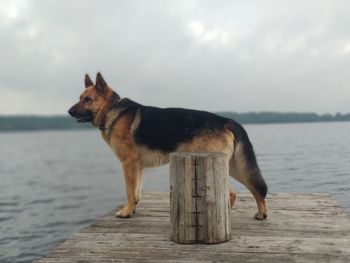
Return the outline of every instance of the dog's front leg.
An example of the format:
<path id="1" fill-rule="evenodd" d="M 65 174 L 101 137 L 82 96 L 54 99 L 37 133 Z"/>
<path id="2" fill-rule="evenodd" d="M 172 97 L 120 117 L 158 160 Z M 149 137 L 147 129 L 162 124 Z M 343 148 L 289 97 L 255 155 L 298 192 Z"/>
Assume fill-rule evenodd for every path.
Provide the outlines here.
<path id="1" fill-rule="evenodd" d="M 124 175 L 126 187 L 127 197 L 127 202 L 125 206 L 115 214 L 118 217 L 125 218 L 130 217 L 133 212 L 135 211 L 136 207 L 135 191 L 136 191 L 138 184 L 139 177 L 141 172 L 140 165 L 137 161 L 124 161 L 123 164 Z"/>

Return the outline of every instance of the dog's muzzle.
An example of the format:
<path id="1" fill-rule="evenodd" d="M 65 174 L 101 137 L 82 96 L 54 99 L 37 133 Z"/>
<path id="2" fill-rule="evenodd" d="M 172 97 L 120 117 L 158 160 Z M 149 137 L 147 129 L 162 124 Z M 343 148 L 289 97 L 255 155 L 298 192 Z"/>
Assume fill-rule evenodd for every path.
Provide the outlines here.
<path id="1" fill-rule="evenodd" d="M 79 122 L 91 122 L 93 119 L 93 115 L 91 111 L 78 112 L 75 106 L 74 106 L 70 108 L 68 112 L 72 117 L 77 118 L 75 119 Z"/>
<path id="2" fill-rule="evenodd" d="M 74 106 L 70 108 L 68 112 L 72 117 L 76 117 L 76 113 L 75 106 Z"/>

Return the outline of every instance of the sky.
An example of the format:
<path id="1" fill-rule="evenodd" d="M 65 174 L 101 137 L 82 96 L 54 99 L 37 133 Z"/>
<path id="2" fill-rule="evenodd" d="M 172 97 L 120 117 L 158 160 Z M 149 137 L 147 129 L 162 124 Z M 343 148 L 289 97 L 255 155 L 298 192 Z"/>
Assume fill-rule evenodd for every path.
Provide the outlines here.
<path id="1" fill-rule="evenodd" d="M 260 111 L 334 113 L 350 113 L 350 0 L 222 0 L 218 1 L 194 0 L 121 1 L 111 0 L 0 0 L 0 114 L 65 114 L 70 106 L 77 101 L 84 88 L 83 80 L 86 72 L 93 78 L 99 70 L 109 85 L 122 97 L 128 97 L 142 104 L 163 107 L 182 107 L 213 111 L 233 111 L 237 112 Z"/>

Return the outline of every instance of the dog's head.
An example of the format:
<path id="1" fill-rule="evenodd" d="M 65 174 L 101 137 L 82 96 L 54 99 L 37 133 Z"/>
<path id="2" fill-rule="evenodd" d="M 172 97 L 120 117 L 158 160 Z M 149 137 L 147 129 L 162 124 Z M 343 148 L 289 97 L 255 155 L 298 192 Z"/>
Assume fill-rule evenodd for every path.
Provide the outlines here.
<path id="1" fill-rule="evenodd" d="M 96 126 L 100 125 L 98 120 L 101 119 L 106 112 L 105 112 L 111 97 L 119 96 L 109 88 L 107 84 L 99 72 L 96 77 L 96 84 L 93 83 L 88 74 L 85 75 L 85 89 L 82 93 L 78 102 L 70 108 L 68 112 L 72 117 L 76 118 L 78 122 L 90 122 Z"/>

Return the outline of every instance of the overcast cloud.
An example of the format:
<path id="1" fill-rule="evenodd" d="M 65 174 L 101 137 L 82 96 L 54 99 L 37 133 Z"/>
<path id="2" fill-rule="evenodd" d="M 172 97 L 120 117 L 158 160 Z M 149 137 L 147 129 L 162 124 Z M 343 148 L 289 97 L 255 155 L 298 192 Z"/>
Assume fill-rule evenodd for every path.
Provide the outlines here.
<path id="1" fill-rule="evenodd" d="M 101 71 L 109 85 L 120 94 L 147 105 L 186 107 L 214 111 L 224 110 L 235 111 L 314 111 L 320 113 L 350 112 L 350 0 L 294 0 L 190 1 L 112 1 L 62 0 L 58 1 L 40 0 L 34 1 L 0 0 L 0 114 L 65 114 L 69 106 L 75 102 L 83 88 L 83 78 L 86 71 L 95 77 L 96 71 Z"/>

